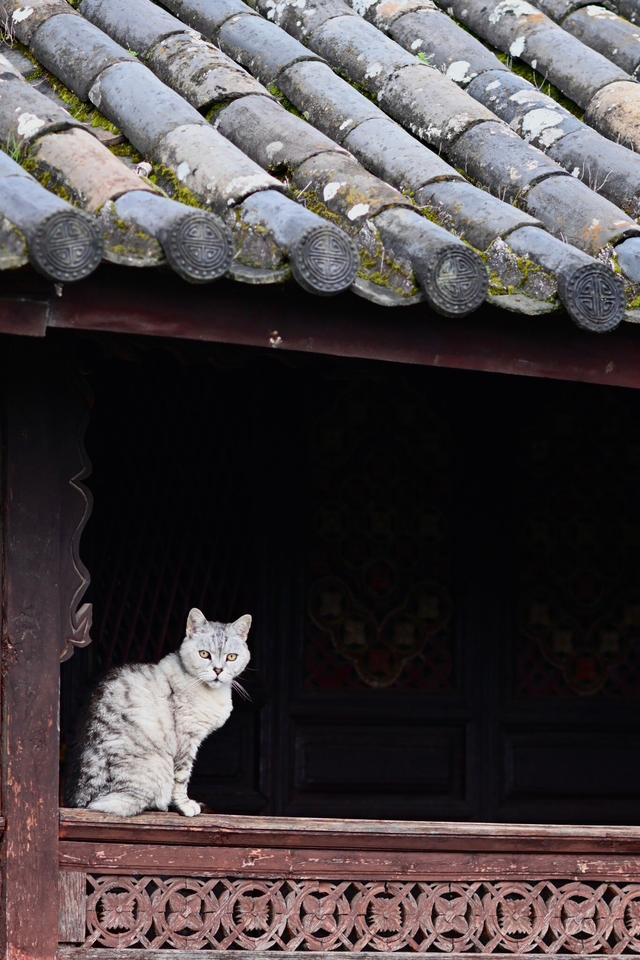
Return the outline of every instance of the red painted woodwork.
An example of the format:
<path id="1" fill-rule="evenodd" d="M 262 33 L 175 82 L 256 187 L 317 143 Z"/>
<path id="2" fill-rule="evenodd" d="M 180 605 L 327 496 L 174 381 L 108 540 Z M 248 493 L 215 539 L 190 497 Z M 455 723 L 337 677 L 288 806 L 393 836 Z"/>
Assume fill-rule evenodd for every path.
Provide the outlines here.
<path id="1" fill-rule="evenodd" d="M 634 387 L 640 386 L 640 339 L 636 325 L 625 323 L 611 335 L 595 336 L 577 330 L 565 315 L 529 318 L 486 306 L 469 318 L 451 320 L 433 315 L 424 304 L 392 309 L 377 306 L 350 293 L 329 299 L 310 296 L 293 285 L 254 288 L 227 281 L 201 287 L 188 287 L 173 275 L 154 274 L 153 286 L 141 281 L 140 271 L 105 267 L 83 282 L 64 286 L 60 297 L 51 283 L 35 276 L 4 278 L 0 307 L 0 331 L 40 337 L 53 328 L 81 331 L 109 332 L 266 347 L 276 344 L 278 350 L 368 359 Z"/>
<path id="2" fill-rule="evenodd" d="M 2 885 L 0 909 L 0 937 L 7 960 L 51 960 L 55 952 L 57 912 L 56 884 L 57 874 L 58 688 L 60 621 L 59 571 L 60 567 L 60 492 L 56 445 L 57 427 L 54 394 L 57 373 L 47 371 L 25 347 L 13 352 L 11 365 L 5 353 L 2 365 L 4 432 L 3 549 L 2 723 L 2 806 L 6 824 L 2 847 Z"/>
<path id="3" fill-rule="evenodd" d="M 0 908 L 0 935 L 6 960 L 51 960 L 55 954 L 57 914 L 59 718 L 59 657 L 69 645 L 87 643 L 87 608 L 79 606 L 87 578 L 79 559 L 78 544 L 88 505 L 80 484 L 84 469 L 81 447 L 81 424 L 86 415 L 86 400 L 76 388 L 75 371 L 65 355 L 43 350 L 42 343 L 7 340 L 0 364 L 3 415 L 2 564 L 2 805 L 4 832 L 1 857 L 2 885 Z"/>

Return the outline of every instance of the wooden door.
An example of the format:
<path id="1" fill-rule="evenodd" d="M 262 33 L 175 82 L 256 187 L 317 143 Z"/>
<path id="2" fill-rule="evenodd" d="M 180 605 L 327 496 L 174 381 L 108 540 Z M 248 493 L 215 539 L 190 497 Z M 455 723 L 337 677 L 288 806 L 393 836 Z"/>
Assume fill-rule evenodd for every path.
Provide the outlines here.
<path id="1" fill-rule="evenodd" d="M 462 610 L 455 600 L 465 579 L 466 558 L 454 550 L 469 523 L 465 451 L 456 445 L 457 404 L 428 384 L 420 371 L 389 368 L 361 368 L 349 374 L 337 367 L 302 384 L 296 426 L 298 440 L 288 473 L 296 479 L 289 498 L 297 520 L 289 524 L 289 548 L 294 570 L 283 607 L 278 702 L 278 810 L 287 814 L 410 818 L 470 817 L 473 811 L 478 787 L 475 764 L 479 749 L 479 691 L 473 683 L 474 657 L 464 656 Z"/>

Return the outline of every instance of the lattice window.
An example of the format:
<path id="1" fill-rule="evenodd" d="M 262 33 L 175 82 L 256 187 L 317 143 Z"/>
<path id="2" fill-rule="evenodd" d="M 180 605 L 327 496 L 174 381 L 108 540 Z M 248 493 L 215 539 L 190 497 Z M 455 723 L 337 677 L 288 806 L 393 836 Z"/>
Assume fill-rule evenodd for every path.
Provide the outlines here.
<path id="1" fill-rule="evenodd" d="M 86 947 L 173 949 L 372 952 L 401 950 L 420 953 L 615 954 L 640 952 L 640 884 L 563 881 L 493 882 L 384 882 L 226 879 L 93 876 L 88 878 Z"/>
<path id="2" fill-rule="evenodd" d="M 454 669 L 451 585 L 452 442 L 446 417 L 438 414 L 432 395 L 404 379 L 359 378 L 354 382 L 329 384 L 320 397 L 310 398 L 310 433 L 309 500 L 314 506 L 308 537 L 305 643 L 305 686 L 312 690 L 343 690 L 374 688 L 413 689 L 442 694 L 455 686 Z"/>
<path id="3" fill-rule="evenodd" d="M 260 447 L 260 389 L 246 372 L 205 363 L 189 366 L 157 356 L 147 365 L 122 364 L 117 367 L 117 390 L 111 369 L 95 377 L 96 405 L 86 440 L 94 471 L 89 481 L 94 494 L 94 507 L 84 546 L 91 571 L 94 608 L 94 672 L 100 672 L 112 665 L 144 659 L 157 660 L 181 641 L 188 608 L 199 604 L 209 616 L 221 619 L 240 615 L 256 590 L 255 551 L 259 499 L 256 495 L 256 454 Z M 256 414 L 249 418 L 228 416 L 234 394 L 241 390 L 244 401 Z"/>
<path id="4" fill-rule="evenodd" d="M 637 562 L 637 547 L 640 540 L 640 514 L 637 491 L 640 480 L 640 444 L 637 439 L 637 412 L 634 398 L 622 393 L 581 392 L 579 403 L 546 405 L 523 434 L 514 516 L 518 517 L 519 617 L 514 691 L 518 697 L 556 697 L 605 695 L 620 698 L 637 697 L 640 690 L 640 568 Z"/>

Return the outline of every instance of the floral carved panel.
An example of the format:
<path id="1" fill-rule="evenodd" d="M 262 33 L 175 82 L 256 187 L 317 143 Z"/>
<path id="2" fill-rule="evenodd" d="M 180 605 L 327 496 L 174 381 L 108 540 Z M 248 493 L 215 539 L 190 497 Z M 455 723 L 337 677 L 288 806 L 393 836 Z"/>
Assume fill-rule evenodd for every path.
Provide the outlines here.
<path id="1" fill-rule="evenodd" d="M 640 688 L 640 575 L 636 559 L 640 533 L 640 515 L 636 493 L 640 477 L 640 446 L 637 441 L 637 411 L 628 396 L 581 394 L 578 402 L 546 406 L 523 432 L 514 515 L 518 532 L 516 551 L 518 603 L 514 693 L 520 698 L 591 696 L 637 698 Z"/>
<path id="2" fill-rule="evenodd" d="M 306 558 L 305 687 L 312 690 L 385 689 L 448 692 L 455 686 L 453 656 L 451 583 L 452 443 L 445 418 L 435 412 L 432 399 L 406 382 L 364 379 L 346 384 L 329 384 L 326 395 L 311 401 L 308 467 Z"/>
<path id="3" fill-rule="evenodd" d="M 229 879 L 93 876 L 88 878 L 85 948 L 188 950 L 270 950 L 274 952 L 320 951 L 503 954 L 636 954 L 640 952 L 640 884 L 563 881 L 515 882 L 459 882 L 455 883 Z"/>

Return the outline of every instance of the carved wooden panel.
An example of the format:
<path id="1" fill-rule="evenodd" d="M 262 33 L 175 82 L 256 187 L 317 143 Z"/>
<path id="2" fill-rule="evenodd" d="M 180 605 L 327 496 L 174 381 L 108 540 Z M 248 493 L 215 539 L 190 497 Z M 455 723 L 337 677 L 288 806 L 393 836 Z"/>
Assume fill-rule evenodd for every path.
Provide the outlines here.
<path id="1" fill-rule="evenodd" d="M 385 378 L 362 376 L 350 381 L 327 381 L 322 391 L 307 393 L 308 449 L 307 510 L 308 522 L 305 562 L 307 572 L 304 665 L 304 686 L 309 691 L 418 690 L 442 695 L 455 688 L 450 520 L 452 455 L 447 420 L 437 415 L 432 397 L 416 384 L 400 378 L 391 383 Z"/>
<path id="2" fill-rule="evenodd" d="M 640 883 L 587 882 L 571 880 L 431 883 L 292 880 L 217 879 L 146 876 L 96 876 L 88 876 L 84 948 L 191 950 L 219 950 L 291 952 L 326 951 L 497 954 L 634 954 L 640 952 Z"/>
<path id="3" fill-rule="evenodd" d="M 60 590 L 62 603 L 61 660 L 67 660 L 77 647 L 85 647 L 91 642 L 92 604 L 83 600 L 90 583 L 90 574 L 81 556 L 80 540 L 92 508 L 92 495 L 85 482 L 92 468 L 84 445 L 84 436 L 89 418 L 91 400 L 87 384 L 76 373 L 59 392 L 56 401 L 59 405 L 57 432 L 58 463 L 62 471 L 60 495 L 61 501 L 61 537 L 62 549 L 60 577 Z"/>
<path id="4" fill-rule="evenodd" d="M 520 698 L 614 697 L 619 700 L 637 698 L 640 691 L 640 570 L 636 560 L 640 531 L 640 509 L 637 494 L 640 473 L 637 399 L 621 392 L 585 391 L 561 403 L 546 400 L 528 412 L 529 422 L 520 439 L 513 524 L 518 533 L 515 555 L 518 599 L 514 694 Z"/>

